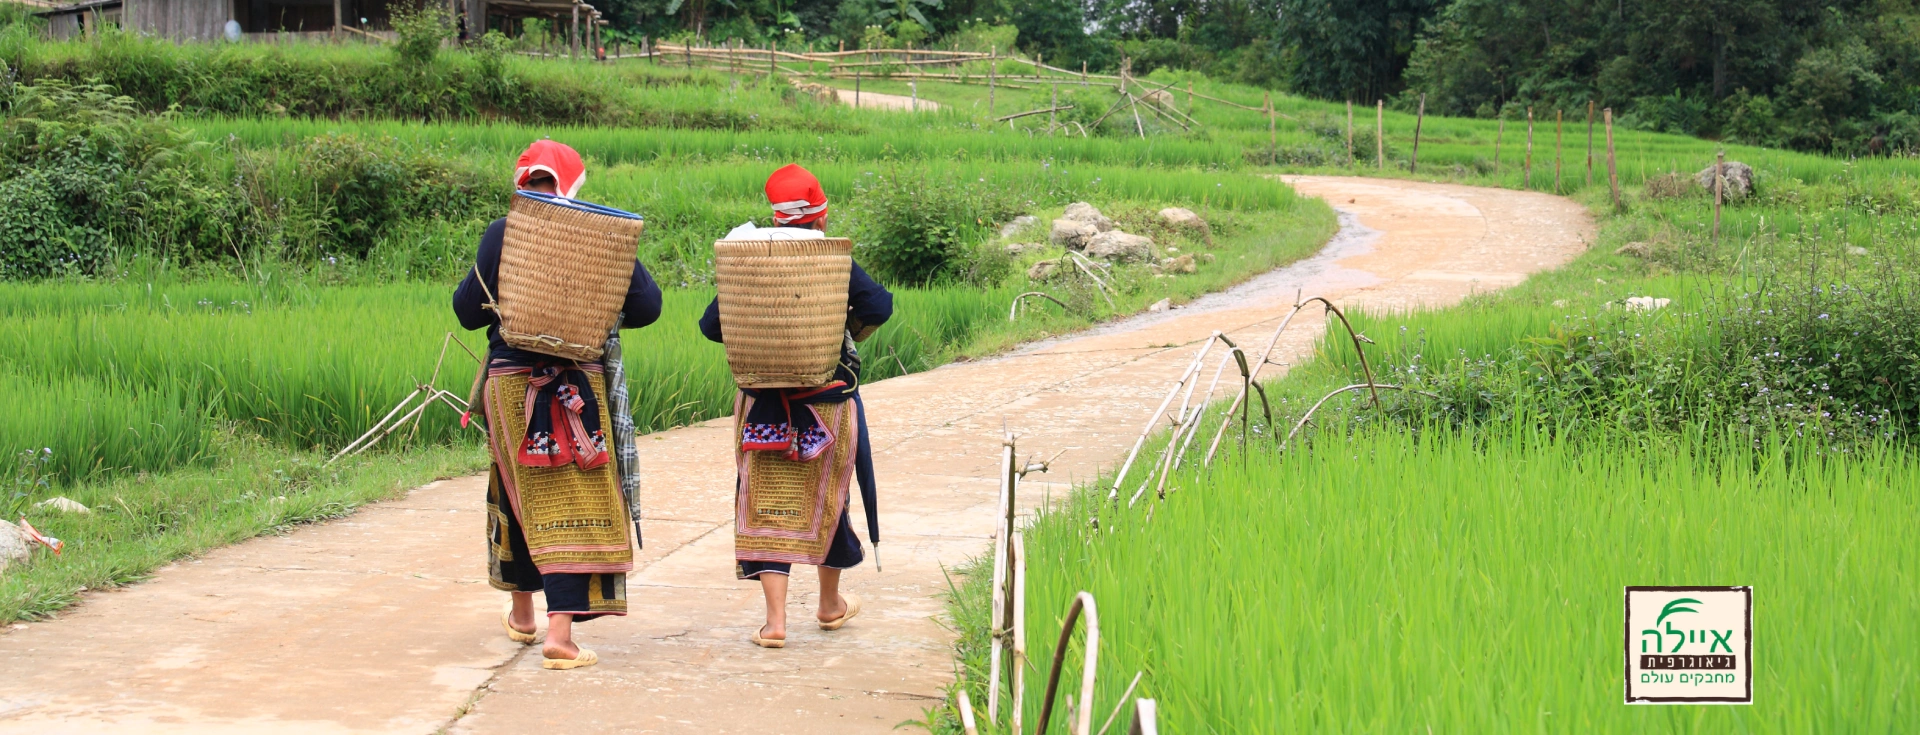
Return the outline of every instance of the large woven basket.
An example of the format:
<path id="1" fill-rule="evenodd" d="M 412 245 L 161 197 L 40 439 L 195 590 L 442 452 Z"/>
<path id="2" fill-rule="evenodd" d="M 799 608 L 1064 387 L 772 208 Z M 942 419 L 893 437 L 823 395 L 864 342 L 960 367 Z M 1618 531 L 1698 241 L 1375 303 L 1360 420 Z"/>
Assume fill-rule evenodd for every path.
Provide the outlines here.
<path id="1" fill-rule="evenodd" d="M 500 333 L 506 344 L 519 349 L 582 361 L 597 360 L 621 310 L 630 285 L 638 238 L 645 226 L 641 217 L 623 211 L 522 190 L 514 196 L 507 219 L 498 278 Z"/>
<path id="2" fill-rule="evenodd" d="M 715 264 L 720 319 L 727 358 L 737 385 L 743 388 L 817 387 L 830 381 L 839 360 L 848 311 L 847 301 L 852 262 L 852 242 L 844 237 L 798 240 L 716 241 Z"/>

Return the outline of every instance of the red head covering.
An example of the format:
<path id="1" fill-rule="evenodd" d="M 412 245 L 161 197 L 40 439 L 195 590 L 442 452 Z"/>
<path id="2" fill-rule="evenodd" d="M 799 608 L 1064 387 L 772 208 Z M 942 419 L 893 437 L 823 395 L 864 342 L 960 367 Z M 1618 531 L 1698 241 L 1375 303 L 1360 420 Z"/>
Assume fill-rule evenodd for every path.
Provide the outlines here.
<path id="1" fill-rule="evenodd" d="M 536 173 L 544 173 L 554 177 L 558 194 L 569 199 L 574 198 L 585 181 L 584 164 L 580 155 L 571 147 L 549 139 L 543 139 L 534 142 L 522 153 L 517 162 L 514 177 L 515 188 L 523 188 Z"/>
<path id="2" fill-rule="evenodd" d="M 774 212 L 775 225 L 785 226 L 806 225 L 827 215 L 828 201 L 819 181 L 813 174 L 797 164 L 790 164 L 775 171 L 768 179 L 765 191 Z"/>

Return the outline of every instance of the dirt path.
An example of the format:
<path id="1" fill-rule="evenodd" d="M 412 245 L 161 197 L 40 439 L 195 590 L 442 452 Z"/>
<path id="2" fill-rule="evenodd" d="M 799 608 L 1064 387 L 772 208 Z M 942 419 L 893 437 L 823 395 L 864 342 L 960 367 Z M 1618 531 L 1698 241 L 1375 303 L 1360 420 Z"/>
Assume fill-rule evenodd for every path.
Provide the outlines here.
<path id="1" fill-rule="evenodd" d="M 924 98 L 916 99 L 910 96 L 861 91 L 856 95 L 856 90 L 846 89 L 835 89 L 835 93 L 841 103 L 867 109 L 883 109 L 905 111 L 930 111 L 937 110 L 942 106 L 938 103 Z"/>
<path id="2" fill-rule="evenodd" d="M 1326 253 L 1189 306 L 1037 345 L 999 359 L 950 366 L 867 386 L 882 494 L 884 573 L 870 563 L 848 573 L 848 586 L 869 600 L 863 616 L 831 635 L 795 624 L 787 650 L 759 650 L 744 640 L 761 619 L 757 586 L 732 580 L 727 419 L 642 437 L 648 544 L 630 581 L 631 617 L 582 624 L 577 635 L 602 655 L 601 665 L 569 673 L 540 670 L 537 651 L 508 644 L 497 622 L 503 596 L 487 587 L 481 561 L 482 477 L 437 482 L 337 522 L 237 545 L 161 570 L 153 582 L 95 595 L 54 621 L 18 626 L 0 637 L 0 731 L 387 732 L 629 732 L 880 733 L 921 714 L 950 680 L 949 634 L 939 624 L 943 571 L 988 547 L 1003 421 L 1032 453 L 1067 450 L 1048 479 L 1055 495 L 1115 464 L 1199 340 L 1218 329 L 1248 340 L 1269 331 L 1300 288 L 1350 304 L 1392 307 L 1444 306 L 1475 290 L 1502 287 L 1573 258 L 1593 239 L 1594 225 L 1581 206 L 1547 195 L 1395 181 L 1312 177 L 1289 181 L 1342 210 L 1345 229 Z M 802 622 L 810 615 L 812 573 L 797 571 L 789 617 Z M 1289 329 L 1279 360 L 1306 355 L 1318 321 Z"/>

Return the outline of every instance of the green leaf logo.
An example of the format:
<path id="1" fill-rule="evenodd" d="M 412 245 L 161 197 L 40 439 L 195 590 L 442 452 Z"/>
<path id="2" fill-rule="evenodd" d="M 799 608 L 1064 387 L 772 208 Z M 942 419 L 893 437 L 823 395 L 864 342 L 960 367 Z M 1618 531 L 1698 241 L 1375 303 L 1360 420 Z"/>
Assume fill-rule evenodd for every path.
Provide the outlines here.
<path id="1" fill-rule="evenodd" d="M 1700 601 L 1692 598 L 1679 598 L 1670 602 L 1664 607 L 1662 612 L 1656 621 L 1656 627 L 1660 625 L 1669 615 L 1684 612 L 1698 612 L 1694 609 L 1683 606 L 1689 604 L 1700 604 Z"/>

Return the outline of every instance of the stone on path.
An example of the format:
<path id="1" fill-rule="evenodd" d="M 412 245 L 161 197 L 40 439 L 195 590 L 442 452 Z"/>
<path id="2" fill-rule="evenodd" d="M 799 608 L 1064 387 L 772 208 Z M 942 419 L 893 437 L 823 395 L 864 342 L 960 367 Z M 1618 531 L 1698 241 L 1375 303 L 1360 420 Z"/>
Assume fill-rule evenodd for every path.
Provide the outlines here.
<path id="1" fill-rule="evenodd" d="M 0 520 L 0 572 L 13 564 L 27 561 L 31 555 L 33 543 L 22 528 L 12 522 Z"/>

